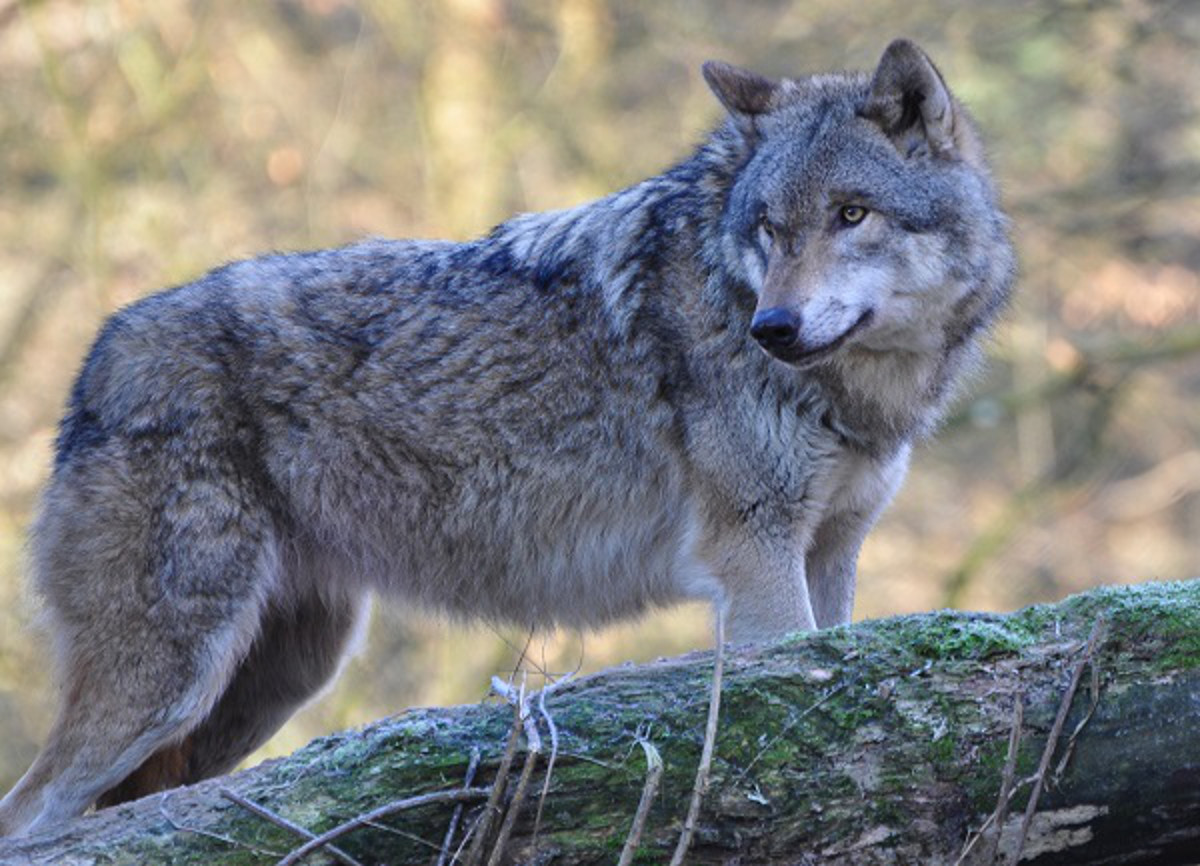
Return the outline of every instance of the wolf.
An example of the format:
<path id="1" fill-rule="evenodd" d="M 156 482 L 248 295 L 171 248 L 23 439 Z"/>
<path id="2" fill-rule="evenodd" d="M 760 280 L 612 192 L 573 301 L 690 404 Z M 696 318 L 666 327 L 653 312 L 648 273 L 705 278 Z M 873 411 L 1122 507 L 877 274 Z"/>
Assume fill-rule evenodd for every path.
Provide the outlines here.
<path id="1" fill-rule="evenodd" d="M 731 639 L 746 642 L 850 620 L 859 546 L 904 479 L 912 445 L 932 431 L 1010 293 L 1015 267 L 1007 226 L 975 126 L 927 55 L 909 40 L 892 42 L 874 71 L 775 80 L 719 62 L 705 64 L 702 74 L 728 115 L 691 155 L 656 177 L 574 209 L 518 216 L 471 242 L 370 240 L 336 250 L 268 256 L 229 265 L 121 309 L 104 324 L 71 391 L 50 478 L 32 529 L 30 568 L 55 640 L 62 706 L 41 754 L 0 805 L 0 834 L 36 833 L 99 806 L 229 771 L 334 675 L 374 593 L 455 616 L 534 627 L 592 628 L 684 599 L 708 599 L 727 615 Z"/>

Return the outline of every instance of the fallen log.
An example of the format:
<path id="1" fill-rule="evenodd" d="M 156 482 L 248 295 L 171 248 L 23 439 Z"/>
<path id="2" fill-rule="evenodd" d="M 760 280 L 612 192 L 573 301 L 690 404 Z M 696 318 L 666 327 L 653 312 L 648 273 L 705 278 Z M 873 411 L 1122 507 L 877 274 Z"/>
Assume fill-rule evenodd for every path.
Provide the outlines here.
<path id="1" fill-rule="evenodd" d="M 688 862 L 697 864 L 1192 863 L 1200 861 L 1200 581 L 1103 589 L 1007 615 L 943 612 L 865 622 L 767 645 L 729 648 L 713 778 Z M 283 861 L 412 864 L 463 862 L 473 847 L 492 863 L 583 864 L 666 863 L 678 836 L 700 750 L 712 667 L 711 652 L 621 667 L 555 687 L 541 709 L 536 695 L 508 702 L 415 711 L 317 740 L 290 756 L 235 774 L 96 813 L 43 837 L 0 841 L 0 864 L 259 864 Z M 304 842 L 347 821 L 355 827 L 311 852 L 296 856 Z M 489 807 L 495 812 L 485 845 L 466 838 Z M 636 850 L 622 855 L 636 814 L 642 817 Z M 495 797 L 497 770 L 507 756 L 510 771 Z M 541 802 L 551 751 L 554 767 Z M 503 851 L 492 851 L 502 826 Z M 446 834 L 457 808 L 456 833 Z"/>

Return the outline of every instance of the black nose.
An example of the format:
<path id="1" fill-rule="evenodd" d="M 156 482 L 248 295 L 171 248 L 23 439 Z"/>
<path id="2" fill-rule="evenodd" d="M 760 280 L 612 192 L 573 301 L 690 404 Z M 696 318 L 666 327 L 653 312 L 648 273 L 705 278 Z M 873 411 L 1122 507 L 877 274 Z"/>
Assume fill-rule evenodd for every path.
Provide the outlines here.
<path id="1" fill-rule="evenodd" d="M 795 343 L 799 337 L 800 317 L 785 308 L 775 307 L 756 312 L 752 320 L 750 332 L 753 337 L 765 350 L 772 351 L 785 348 Z"/>

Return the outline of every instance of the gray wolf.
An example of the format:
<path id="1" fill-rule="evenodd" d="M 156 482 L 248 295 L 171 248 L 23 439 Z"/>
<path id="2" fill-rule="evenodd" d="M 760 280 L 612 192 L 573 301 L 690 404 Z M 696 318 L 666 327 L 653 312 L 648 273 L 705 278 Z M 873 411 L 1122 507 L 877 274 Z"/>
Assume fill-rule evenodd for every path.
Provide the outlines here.
<path id="1" fill-rule="evenodd" d="M 102 329 L 75 383 L 31 540 L 31 569 L 56 641 L 62 705 L 45 748 L 0 806 L 0 833 L 41 831 L 88 809 L 230 770 L 333 675 L 373 592 L 453 615 L 539 627 L 593 627 L 685 598 L 711 599 L 726 615 L 732 640 L 752 640 L 849 621 L 859 545 L 903 480 L 913 443 L 931 432 L 1011 289 L 1014 255 L 976 130 L 928 57 L 911 42 L 895 41 L 872 74 L 823 75 L 776 81 L 717 62 L 703 74 L 729 115 L 693 154 L 655 178 L 574 209 L 519 216 L 473 242 L 372 240 L 332 251 L 274 255 L 228 265 L 118 311 Z"/>

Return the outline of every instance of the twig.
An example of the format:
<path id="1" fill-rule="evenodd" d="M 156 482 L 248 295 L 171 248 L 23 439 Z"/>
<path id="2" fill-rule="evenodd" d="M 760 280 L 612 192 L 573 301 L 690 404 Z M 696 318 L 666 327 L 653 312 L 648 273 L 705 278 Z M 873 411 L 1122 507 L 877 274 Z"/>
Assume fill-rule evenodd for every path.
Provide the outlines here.
<path id="1" fill-rule="evenodd" d="M 1010 854 L 1009 861 L 1010 866 L 1015 866 L 1018 862 L 1025 843 L 1045 780 L 1047 770 L 1051 761 L 1084 669 L 1090 662 L 1104 625 L 1104 620 L 1101 616 L 1095 623 L 1083 654 L 1075 667 L 1069 684 L 1060 704 L 1058 712 L 1051 730 L 1037 770 L 1033 778 L 1033 786 L 1025 811 L 1015 845 Z"/>
<path id="2" fill-rule="evenodd" d="M 510 735 L 486 804 L 479 820 L 473 830 L 475 835 L 466 857 L 466 866 L 477 866 L 481 861 L 485 844 L 495 816 L 500 811 L 499 806 L 516 751 L 522 726 L 519 708 L 514 711 L 513 723 L 510 730 Z"/>
<path id="3" fill-rule="evenodd" d="M 368 821 L 363 825 L 377 830 L 409 840 L 435 852 L 440 852 L 441 849 L 439 845 L 426 839 L 418 834 L 408 831 L 376 821 Z"/>
<path id="4" fill-rule="evenodd" d="M 540 752 L 540 743 L 538 748 L 529 748 L 515 792 L 498 835 L 487 862 L 487 866 L 499 866 L 516 820 L 524 801 L 528 784 Z"/>
<path id="5" fill-rule="evenodd" d="M 401 811 L 437 803 L 457 803 L 485 799 L 490 792 L 486 788 L 461 788 L 452 790 L 432 792 L 394 801 L 376 809 L 357 816 L 312 839 L 300 847 L 293 850 L 277 862 L 276 866 L 293 866 L 310 853 L 326 846 L 330 842 L 358 828 L 384 817 Z"/>
<path id="6" fill-rule="evenodd" d="M 825 694 L 817 701 L 809 706 L 798 715 L 788 721 L 775 736 L 770 739 L 738 774 L 735 779 L 739 781 L 746 776 L 756 763 L 783 737 L 803 719 L 826 703 L 838 694 L 846 689 L 849 684 L 848 680 L 840 684 Z"/>
<path id="7" fill-rule="evenodd" d="M 317 836 L 307 829 L 248 799 L 227 788 L 223 787 L 218 790 L 221 796 L 257 816 L 306 840 L 313 840 Z M 331 844 L 325 847 L 330 855 L 347 866 L 363 866 L 361 862 L 339 848 Z"/>
<path id="8" fill-rule="evenodd" d="M 573 760 L 587 763 L 612 771 L 619 771 L 621 768 L 619 764 L 601 760 L 581 752 L 575 751 L 560 751 L 560 754 L 573 759 Z"/>
<path id="9" fill-rule="evenodd" d="M 455 808 L 445 835 L 442 846 L 436 866 L 446 866 L 450 853 L 450 849 L 464 809 L 464 804 L 460 803 Z M 479 765 L 481 754 L 479 748 L 472 748 L 468 766 L 463 784 L 464 788 L 470 787 L 473 781 Z"/>
<path id="10" fill-rule="evenodd" d="M 519 690 L 497 677 L 493 677 L 492 688 L 514 705 L 526 735 L 528 751 L 516 789 L 489 857 L 488 866 L 498 866 L 525 798 L 528 784 L 542 749 L 542 741 L 530 708 L 531 695 L 526 691 L 524 679 Z M 545 714 L 544 693 L 554 685 L 543 686 L 540 694 L 541 711 Z"/>
<path id="11" fill-rule="evenodd" d="M 280 853 L 244 843 L 227 836 L 203 829 L 179 823 L 168 811 L 168 801 L 178 790 L 164 792 L 159 801 L 159 812 L 161 817 L 170 824 L 176 832 L 187 832 L 213 839 L 227 844 L 233 847 L 251 851 L 265 856 L 278 857 Z"/>
<path id="12" fill-rule="evenodd" d="M 1023 723 L 1023 694 L 1018 692 L 1014 699 L 1013 718 L 1008 745 L 1008 749 L 1002 775 L 1002 779 L 996 807 L 989 820 L 994 826 L 994 831 L 988 843 L 982 862 L 987 865 L 995 862 L 1002 836 L 1009 804 L 1015 788 L 1015 773 Z M 984 835 L 987 828 L 986 822 L 972 843 L 964 851 L 958 862 L 963 863 L 972 845 Z"/>
<path id="13" fill-rule="evenodd" d="M 532 842 L 536 843 L 540 828 L 544 806 L 549 790 L 559 747 L 559 739 L 558 730 L 552 715 L 548 712 L 545 702 L 547 695 L 567 682 L 574 675 L 569 672 L 566 676 L 543 687 L 538 694 L 538 706 L 540 715 L 545 720 L 550 737 L 551 748 L 544 781 L 540 795 L 532 833 Z"/>
<path id="14" fill-rule="evenodd" d="M 510 681 L 516 678 L 517 672 L 523 672 L 524 668 L 534 636 L 535 632 L 531 629 L 527 634 L 525 643 L 518 652 L 518 655 L 509 678 Z M 546 672 L 535 665 L 532 666 L 546 677 Z M 516 650 L 516 645 L 509 643 L 512 649 Z"/>
<path id="15" fill-rule="evenodd" d="M 1094 658 L 1090 661 L 1091 671 L 1091 701 L 1088 711 L 1076 726 L 1070 736 L 1062 757 L 1056 767 L 1050 784 L 1056 787 L 1064 774 L 1072 756 L 1078 736 L 1093 716 L 1098 706 L 1100 685 L 1099 669 Z"/>
<path id="16" fill-rule="evenodd" d="M 647 765 L 646 779 L 640 800 L 636 810 L 633 822 L 617 866 L 631 866 L 642 836 L 650 808 L 656 795 L 663 772 L 663 763 L 660 754 L 654 745 L 644 736 L 639 733 L 637 740 L 645 754 Z"/>
<path id="17" fill-rule="evenodd" d="M 968 862 L 967 859 L 974 847 L 993 825 L 997 813 L 993 810 L 978 829 L 979 830 L 972 832 L 959 857 L 955 862 L 954 866 L 963 866 Z M 991 862 L 984 859 L 978 862 L 991 866 Z"/>
<path id="18" fill-rule="evenodd" d="M 546 721 L 551 741 L 551 748 L 544 780 L 539 796 L 531 838 L 533 843 L 536 843 L 539 833 L 545 804 L 553 776 L 554 765 L 557 758 L 559 742 L 558 731 L 552 715 L 547 710 L 545 706 L 545 688 L 539 693 L 539 712 Z"/>
<path id="19" fill-rule="evenodd" d="M 679 840 L 669 866 L 682 866 L 690 846 L 695 830 L 703 797 L 707 790 L 718 727 L 724 660 L 725 624 L 725 605 L 719 601 L 715 606 L 715 620 L 716 646 L 708 716 L 700 761 L 696 775 L 690 804 Z"/>
<path id="20" fill-rule="evenodd" d="M 479 827 L 485 810 L 481 810 L 480 812 L 471 823 L 451 858 L 451 863 L 457 863 L 461 862 L 461 856 L 468 843 L 472 841 L 475 833 Z"/>

